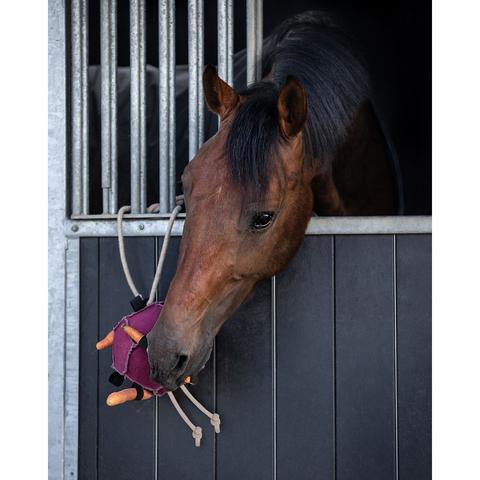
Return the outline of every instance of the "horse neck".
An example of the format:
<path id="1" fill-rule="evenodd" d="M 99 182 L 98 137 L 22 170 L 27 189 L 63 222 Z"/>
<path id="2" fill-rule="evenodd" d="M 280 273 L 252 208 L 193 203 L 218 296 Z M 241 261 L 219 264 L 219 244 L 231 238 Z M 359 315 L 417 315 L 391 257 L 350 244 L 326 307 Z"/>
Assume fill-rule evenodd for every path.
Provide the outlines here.
<path id="1" fill-rule="evenodd" d="M 312 183 L 312 188 L 314 195 L 314 208 L 316 213 L 322 215 L 392 215 L 397 213 L 398 205 L 398 198 L 395 179 L 395 175 L 388 146 L 370 102 L 366 101 L 359 109 L 353 120 L 350 128 L 345 139 L 331 157 L 315 162 L 316 170 Z"/>

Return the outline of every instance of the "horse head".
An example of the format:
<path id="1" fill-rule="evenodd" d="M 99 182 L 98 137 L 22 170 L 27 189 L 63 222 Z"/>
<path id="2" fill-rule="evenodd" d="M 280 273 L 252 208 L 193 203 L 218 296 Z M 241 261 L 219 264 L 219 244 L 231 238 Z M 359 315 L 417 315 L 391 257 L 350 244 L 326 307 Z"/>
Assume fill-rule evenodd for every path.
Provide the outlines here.
<path id="1" fill-rule="evenodd" d="M 205 99 L 208 107 L 221 118 L 218 133 L 206 142 L 183 172 L 182 181 L 187 213 L 176 273 L 171 283 L 159 321 L 149 335 L 149 357 L 152 377 L 168 389 L 175 389 L 185 376 L 197 373 L 209 358 L 214 338 L 224 323 L 253 290 L 256 283 L 275 274 L 285 266 L 301 244 L 313 207 L 312 183 L 313 171 L 304 161 L 303 130 L 307 115 L 306 94 L 301 84 L 290 76 L 281 88 L 265 81 L 242 95 L 219 78 L 214 67 L 206 67 L 203 79 Z"/>

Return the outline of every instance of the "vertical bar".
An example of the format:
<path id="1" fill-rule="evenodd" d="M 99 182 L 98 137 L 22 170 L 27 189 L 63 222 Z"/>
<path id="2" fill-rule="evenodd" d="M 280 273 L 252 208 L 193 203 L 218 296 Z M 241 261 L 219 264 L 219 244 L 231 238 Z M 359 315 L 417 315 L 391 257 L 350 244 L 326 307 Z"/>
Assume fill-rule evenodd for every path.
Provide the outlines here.
<path id="1" fill-rule="evenodd" d="M 65 408 L 64 431 L 65 438 L 64 453 L 64 478 L 76 479 L 78 475 L 78 448 L 79 376 L 79 343 L 80 281 L 80 239 L 68 239 L 66 254 L 66 261 L 65 284 L 66 288 L 65 309 Z"/>
<path id="2" fill-rule="evenodd" d="M 89 180 L 88 131 L 88 0 L 72 0 L 71 10 L 72 30 L 72 214 L 88 214 L 89 206 Z"/>
<path id="3" fill-rule="evenodd" d="M 247 85 L 260 80 L 262 76 L 262 51 L 263 29 L 263 0 L 247 0 Z"/>
<path id="4" fill-rule="evenodd" d="M 175 159 L 175 142 L 176 138 L 175 129 L 175 0 L 159 0 L 159 7 L 159 163 L 159 201 L 161 213 L 166 213 L 174 209 L 175 201 L 176 170 Z"/>
<path id="5" fill-rule="evenodd" d="M 277 344 L 277 331 L 276 327 L 277 323 L 277 305 L 276 292 L 277 288 L 276 281 L 276 276 L 271 277 L 271 306 L 272 328 L 272 405 L 272 476 L 273 480 L 277 480 L 277 352 L 276 348 Z"/>
<path id="6" fill-rule="evenodd" d="M 233 4 L 233 0 L 218 0 L 218 71 L 221 78 L 230 85 L 233 85 Z"/>
<path id="7" fill-rule="evenodd" d="M 397 307 L 397 237 L 395 233 L 393 236 L 393 292 L 394 290 L 393 299 L 393 314 L 394 324 L 393 333 L 394 363 L 393 367 L 394 375 L 394 382 L 393 386 L 394 392 L 394 444 L 395 480 L 399 480 L 399 470 L 398 427 L 398 330 Z"/>
<path id="8" fill-rule="evenodd" d="M 52 479 L 63 478 L 64 410 L 64 380 L 65 370 L 64 366 L 65 350 L 64 342 L 65 336 L 65 264 L 66 260 L 65 249 L 64 227 L 67 200 L 66 195 L 67 178 L 66 163 L 67 142 L 66 135 L 67 130 L 66 93 L 66 39 L 65 2 L 61 0 L 48 0 L 48 25 L 49 31 L 48 54 L 49 83 L 48 88 L 48 109 L 49 113 L 48 126 L 48 194 L 49 204 L 48 227 L 48 368 L 49 375 L 48 394 L 48 478 Z"/>
<path id="9" fill-rule="evenodd" d="M 117 29 L 116 20 L 117 0 L 105 0 L 100 3 L 101 29 L 101 157 L 102 177 L 103 213 L 116 213 L 117 209 L 117 98 Z"/>
<path id="10" fill-rule="evenodd" d="M 146 209 L 146 112 L 145 79 L 146 62 L 145 51 L 145 0 L 130 0 L 130 44 L 131 102 L 131 201 L 132 213 L 144 213 Z"/>
<path id="11" fill-rule="evenodd" d="M 191 160 L 195 155 L 203 142 L 204 132 L 203 97 L 202 79 L 203 67 L 203 0 L 188 0 L 188 48 L 189 70 L 189 159 Z"/>

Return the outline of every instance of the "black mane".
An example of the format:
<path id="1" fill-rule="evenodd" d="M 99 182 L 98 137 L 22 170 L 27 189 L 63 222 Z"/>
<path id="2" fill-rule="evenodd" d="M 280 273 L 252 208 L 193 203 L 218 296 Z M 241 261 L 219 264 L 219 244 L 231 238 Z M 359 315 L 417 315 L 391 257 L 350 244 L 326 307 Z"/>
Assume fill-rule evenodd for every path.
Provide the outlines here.
<path id="1" fill-rule="evenodd" d="M 233 180 L 245 187 L 253 187 L 261 193 L 266 187 L 274 152 L 281 139 L 278 124 L 277 102 L 279 91 L 289 74 L 301 82 L 306 91 L 308 116 L 303 132 L 306 162 L 320 162 L 335 152 L 341 143 L 351 122 L 361 103 L 368 98 L 369 84 L 366 68 L 345 33 L 321 12 L 307 12 L 296 16 L 280 24 L 272 35 L 265 40 L 263 62 L 264 75 L 270 72 L 271 81 L 256 83 L 240 93 L 247 98 L 234 119 L 227 141 L 227 161 Z"/>

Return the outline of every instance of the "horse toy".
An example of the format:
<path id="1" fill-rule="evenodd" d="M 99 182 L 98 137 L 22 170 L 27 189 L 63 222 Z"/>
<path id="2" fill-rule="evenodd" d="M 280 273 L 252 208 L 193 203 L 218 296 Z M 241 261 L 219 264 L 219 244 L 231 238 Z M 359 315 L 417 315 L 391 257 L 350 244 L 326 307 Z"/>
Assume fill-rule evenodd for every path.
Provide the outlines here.
<path id="1" fill-rule="evenodd" d="M 109 394 L 106 400 L 107 406 L 116 406 L 132 400 L 147 400 L 155 396 L 168 395 L 173 405 L 181 417 L 192 430 L 192 435 L 195 441 L 195 446 L 199 447 L 202 436 L 202 431 L 201 427 L 194 425 L 181 408 L 172 392 L 168 391 L 161 385 L 150 378 L 150 369 L 147 352 L 148 346 L 147 335 L 154 326 L 163 307 L 163 303 L 154 301 L 156 291 L 158 286 L 172 228 L 175 217 L 182 208 L 179 204 L 172 213 L 167 228 L 154 280 L 148 300 L 144 299 L 137 290 L 131 276 L 126 258 L 122 230 L 123 215 L 131 208 L 127 206 L 121 208 L 118 214 L 118 235 L 120 256 L 125 275 L 128 283 L 135 296 L 131 302 L 134 312 L 123 317 L 104 338 L 95 344 L 98 351 L 112 346 L 112 367 L 114 371 L 108 379 L 113 385 L 120 387 L 126 379 L 133 383 L 131 387 Z M 216 434 L 220 432 L 220 416 L 216 413 L 212 413 L 196 400 L 186 386 L 191 383 L 191 377 L 186 377 L 180 388 L 190 401 L 203 413 L 210 418 L 210 422 Z M 153 205 L 149 210 L 154 211 L 157 205 Z"/>

